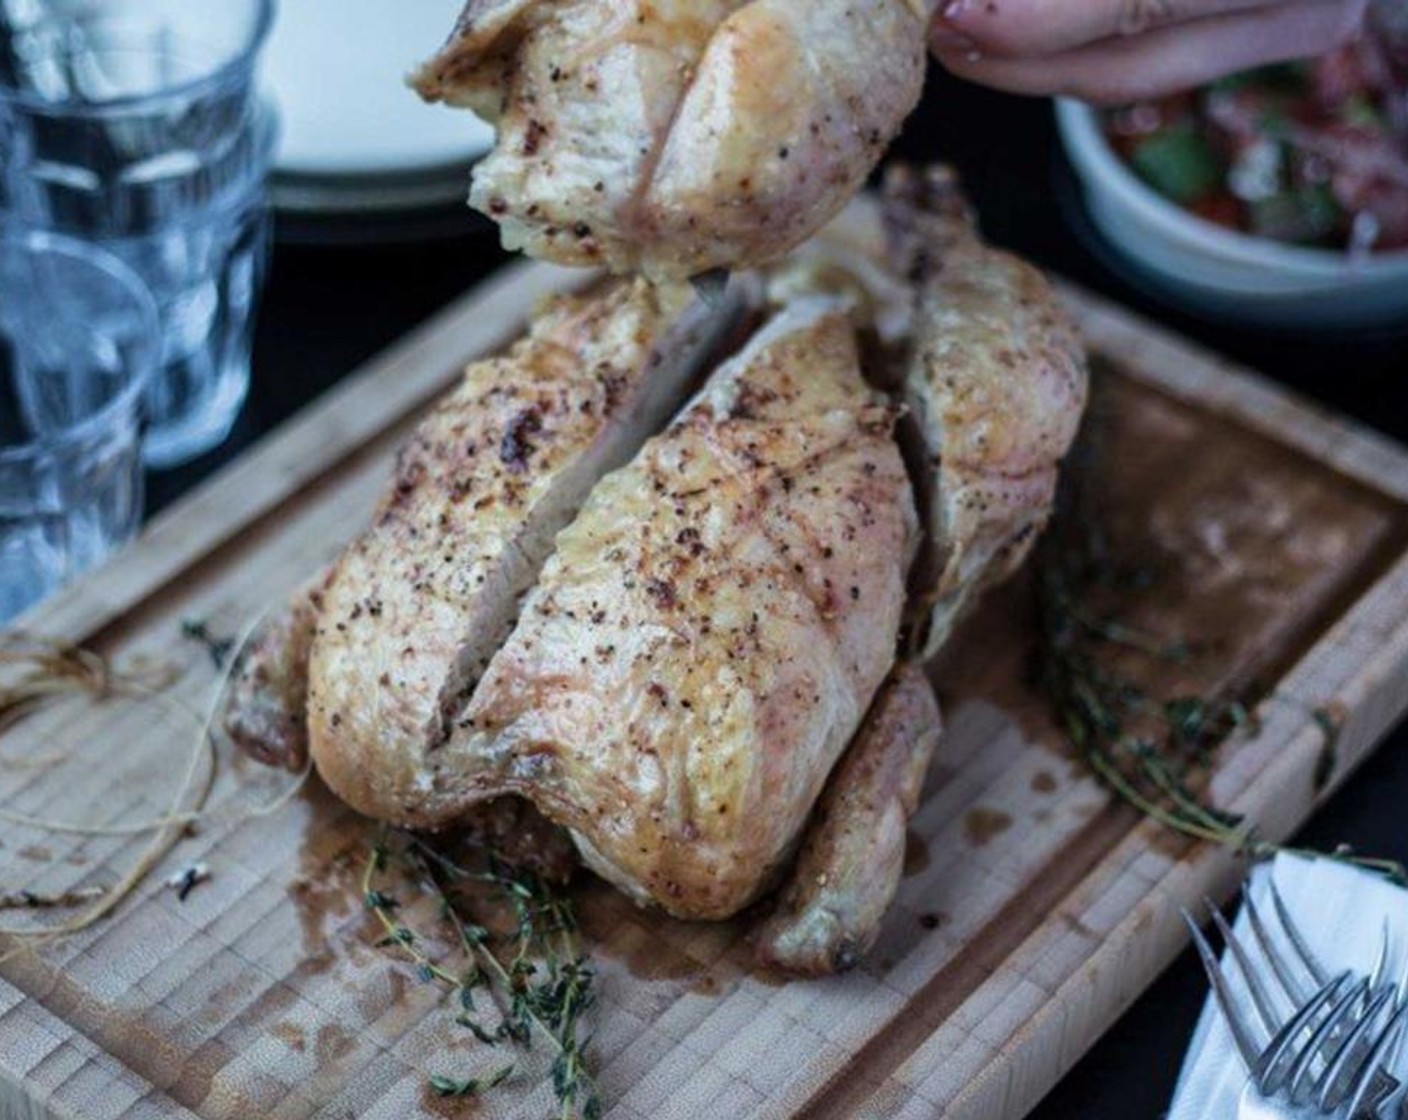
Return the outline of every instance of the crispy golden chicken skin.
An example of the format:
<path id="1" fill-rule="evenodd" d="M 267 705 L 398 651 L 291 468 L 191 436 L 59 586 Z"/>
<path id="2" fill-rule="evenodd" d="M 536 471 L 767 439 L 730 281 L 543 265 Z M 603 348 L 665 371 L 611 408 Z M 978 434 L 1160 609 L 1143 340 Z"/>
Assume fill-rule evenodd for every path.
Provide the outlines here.
<path id="1" fill-rule="evenodd" d="M 372 526 L 343 553 L 327 579 L 310 654 L 307 694 L 309 744 L 318 770 L 334 792 L 365 814 L 408 825 L 441 823 L 427 766 L 490 657 L 512 628 L 520 598 L 532 585 L 557 531 L 571 519 L 599 476 L 624 462 L 678 405 L 731 314 L 727 308 L 708 310 L 683 284 L 661 288 L 638 280 L 613 282 L 600 294 L 560 298 L 537 316 L 526 339 L 501 356 L 473 364 L 400 451 L 393 480 L 375 512 Z"/>
<path id="2" fill-rule="evenodd" d="M 470 107 L 497 128 L 497 147 L 475 169 L 470 202 L 500 224 L 505 247 L 557 262 L 679 278 L 713 269 L 747 267 L 781 256 L 815 232 L 855 194 L 919 98 L 925 67 L 925 5 L 917 0 L 470 0 L 445 47 L 411 79 L 423 98 Z"/>
<path id="3" fill-rule="evenodd" d="M 546 816 L 571 828 L 587 865 L 632 896 L 688 918 L 723 918 L 742 908 L 775 880 L 830 772 L 892 664 L 917 526 L 908 482 L 891 431 L 895 413 L 860 381 L 853 329 L 827 302 L 811 301 L 783 311 L 712 378 L 690 407 L 627 466 L 604 479 L 559 542 L 511 637 L 493 660 L 447 747 L 432 759 L 429 776 L 446 819 L 476 798 L 512 791 L 533 801 Z"/>
<path id="4" fill-rule="evenodd" d="M 329 569 L 300 587 L 282 607 L 261 621 L 240 654 L 219 711 L 220 726 L 242 752 L 264 764 L 300 772 L 307 763 L 307 705 L 308 655 L 317 629 L 322 602 L 321 590 L 330 574 Z M 474 806 L 454 822 L 454 840 L 471 848 L 490 847 L 500 859 L 557 883 L 568 881 L 579 862 L 569 834 L 540 815 L 531 804 L 519 798 L 505 797 Z"/>

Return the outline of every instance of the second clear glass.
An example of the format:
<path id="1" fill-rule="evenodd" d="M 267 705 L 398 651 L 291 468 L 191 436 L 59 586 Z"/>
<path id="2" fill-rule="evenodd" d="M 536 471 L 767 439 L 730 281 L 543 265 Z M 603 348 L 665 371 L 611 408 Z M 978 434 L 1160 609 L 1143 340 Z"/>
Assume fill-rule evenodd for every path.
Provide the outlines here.
<path id="1" fill-rule="evenodd" d="M 157 307 L 136 274 L 119 260 L 86 242 L 34 231 L 17 237 L 0 236 L 0 625 L 79 572 L 86 570 L 137 533 L 142 513 L 141 431 L 143 398 L 157 360 L 159 344 Z"/>
<path id="2" fill-rule="evenodd" d="M 50 0 L 25 5 L 0 1 L 0 222 L 11 228 L 52 230 L 92 241 L 122 258 L 141 276 L 157 300 L 162 322 L 162 364 L 149 389 L 146 461 L 156 467 L 176 465 L 216 446 L 226 437 L 249 391 L 251 334 L 270 244 L 265 185 L 276 132 L 272 115 L 253 96 L 254 62 L 272 19 L 272 0 Z"/>

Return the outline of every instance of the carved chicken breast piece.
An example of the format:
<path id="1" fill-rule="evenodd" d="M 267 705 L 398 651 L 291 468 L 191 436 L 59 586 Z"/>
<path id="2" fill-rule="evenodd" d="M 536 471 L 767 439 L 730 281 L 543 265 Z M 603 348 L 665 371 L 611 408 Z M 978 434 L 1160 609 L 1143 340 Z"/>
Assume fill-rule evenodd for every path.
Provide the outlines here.
<path id="1" fill-rule="evenodd" d="M 723 22 L 711 40 L 664 142 L 658 165 L 644 194 L 640 268 L 669 275 L 754 265 L 779 258 L 825 225 L 859 189 L 920 97 L 925 66 L 924 23 L 910 4 L 897 0 L 754 0 Z"/>
<path id="2" fill-rule="evenodd" d="M 500 223 L 506 247 L 565 264 L 604 264 L 613 270 L 681 278 L 718 267 L 744 267 L 780 256 L 820 227 L 855 193 L 916 102 L 923 82 L 925 10 L 917 0 L 613 0 L 471 0 L 445 47 L 412 77 L 426 99 L 466 105 L 497 126 L 498 144 L 476 169 L 470 202 Z"/>
<path id="3" fill-rule="evenodd" d="M 607 264 L 620 273 L 635 270 L 635 240 L 639 235 L 638 203 L 692 74 L 716 26 L 744 0 L 531 0 L 510 4 L 471 0 L 444 49 L 413 76 L 414 87 L 429 100 L 466 105 L 497 127 L 497 146 L 475 167 L 470 203 L 500 223 L 505 247 L 564 264 Z"/>
<path id="4" fill-rule="evenodd" d="M 813 300 L 783 312 L 711 378 L 702 394 L 628 466 L 602 480 L 574 523 L 563 531 L 510 639 L 494 658 L 447 746 L 431 758 L 427 777 L 444 807 L 499 793 L 519 793 L 570 829 L 590 866 L 631 895 L 685 917 L 718 918 L 734 913 L 769 885 L 788 856 L 824 783 L 892 664 L 917 526 L 910 489 L 891 431 L 894 415 L 860 380 L 852 328 L 830 304 Z"/>
<path id="5" fill-rule="evenodd" d="M 901 432 L 928 537 L 911 586 L 929 618 L 920 628 L 925 658 L 937 653 L 964 612 L 1020 566 L 1050 515 L 1059 467 L 1079 425 L 1088 391 L 1083 345 L 1047 279 L 1031 265 L 980 240 L 952 171 L 940 166 L 923 171 L 891 167 L 884 197 L 862 196 L 806 246 L 764 273 L 767 294 L 774 304 L 816 293 L 842 300 L 861 328 L 881 343 L 871 381 L 902 391 L 909 408 Z"/>
<path id="6" fill-rule="evenodd" d="M 340 797 L 368 815 L 413 826 L 442 823 L 425 768 L 486 663 L 512 627 L 520 598 L 533 582 L 558 530 L 571 518 L 598 477 L 624 462 L 677 406 L 730 314 L 706 309 L 683 285 L 660 288 L 640 280 L 614 283 L 600 294 L 561 298 L 537 316 L 527 337 L 504 355 L 475 363 L 406 443 L 370 527 L 337 561 L 324 590 L 308 664 L 308 744 L 321 775 Z"/>

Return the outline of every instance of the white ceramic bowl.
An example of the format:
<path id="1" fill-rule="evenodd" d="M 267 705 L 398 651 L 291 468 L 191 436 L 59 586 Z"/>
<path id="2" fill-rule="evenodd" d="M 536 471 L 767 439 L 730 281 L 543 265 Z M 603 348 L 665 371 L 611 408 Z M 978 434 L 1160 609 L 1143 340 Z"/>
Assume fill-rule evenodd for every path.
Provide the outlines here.
<path id="1" fill-rule="evenodd" d="M 1294 246 L 1226 229 L 1192 214 L 1159 195 L 1133 173 L 1108 144 L 1092 107 L 1063 99 L 1057 105 L 1058 126 L 1067 152 L 1083 186 L 1090 216 L 1103 235 L 1160 288 L 1195 309 L 1222 319 L 1268 326 L 1323 330 L 1408 326 L 1408 251 L 1398 250 L 1353 261 L 1338 251 Z"/>

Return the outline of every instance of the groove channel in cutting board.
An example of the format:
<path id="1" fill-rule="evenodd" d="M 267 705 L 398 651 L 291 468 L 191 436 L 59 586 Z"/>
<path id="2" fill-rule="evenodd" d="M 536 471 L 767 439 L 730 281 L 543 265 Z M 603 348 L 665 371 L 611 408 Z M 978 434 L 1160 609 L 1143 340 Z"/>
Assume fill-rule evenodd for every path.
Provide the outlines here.
<path id="1" fill-rule="evenodd" d="M 1235 868 L 1227 856 L 1172 840 L 1110 803 L 1063 748 L 1029 682 L 1031 588 L 1022 581 L 993 597 L 935 672 L 950 724 L 913 826 L 911 865 L 879 946 L 863 970 L 838 979 L 781 986 L 752 972 L 741 923 L 691 926 L 641 911 L 602 885 L 585 883 L 578 899 L 602 974 L 594 1053 L 611 1116 L 1020 1116 L 1178 949 L 1177 904 L 1226 887 Z M 288 780 L 227 758 L 213 798 L 220 810 L 113 919 L 84 934 L 0 964 L 0 1102 L 32 1116 L 540 1116 L 550 1110 L 545 1088 L 532 1071 L 473 1110 L 429 1097 L 425 1074 L 483 1072 L 499 1062 L 453 1026 L 436 990 L 377 950 L 357 884 L 371 829 L 314 784 L 278 815 L 235 824 L 234 815 Z M 1286 834 L 1324 793 L 1309 780 L 1324 742 L 1310 711 L 1334 703 L 1346 716 L 1334 786 L 1403 709 L 1408 637 L 1408 460 L 1397 448 L 1315 412 L 1107 306 L 1071 297 L 1107 372 L 1101 377 L 1123 468 L 1111 479 L 1112 523 L 1176 540 L 1212 505 L 1226 525 L 1248 504 L 1272 505 L 1279 515 L 1235 543 L 1236 556 L 1293 557 L 1226 577 L 1219 598 L 1179 588 L 1139 608 L 1148 624 L 1220 635 L 1216 676 L 1266 693 L 1262 732 L 1230 750 L 1214 786 L 1221 801 L 1253 813 L 1271 836 Z M 98 641 L 107 653 L 177 655 L 190 666 L 173 692 L 199 708 L 214 677 L 200 650 L 178 644 L 181 618 L 205 617 L 217 631 L 236 629 L 328 558 L 363 522 L 413 416 L 466 358 L 501 342 L 541 290 L 564 283 L 562 274 L 529 266 L 456 308 L 160 520 L 145 543 L 30 620 L 43 631 Z M 39 714 L 0 739 L 0 802 L 13 810 L 99 823 L 141 820 L 165 809 L 192 729 L 173 713 L 122 704 L 109 710 L 70 706 Z M 111 880 L 134 859 L 142 839 L 62 836 L 6 825 L 0 843 L 0 885 L 49 891 Z M 158 884 L 172 868 L 202 858 L 215 874 L 183 903 Z"/>

